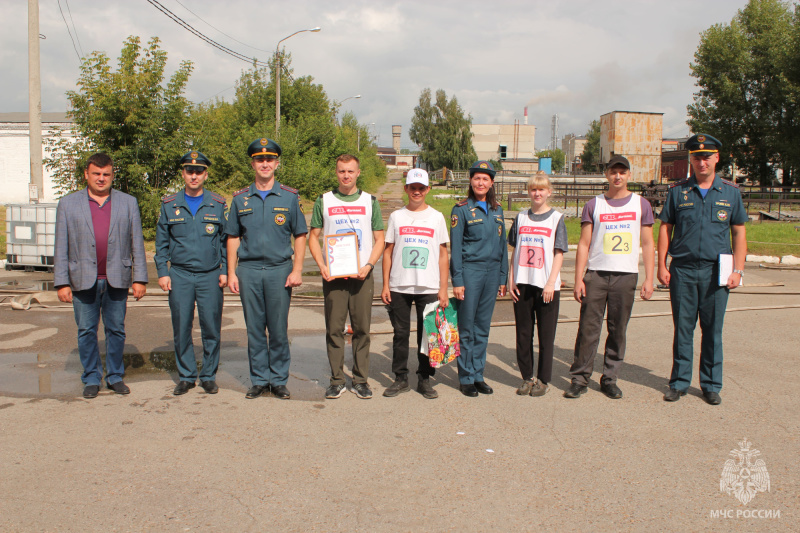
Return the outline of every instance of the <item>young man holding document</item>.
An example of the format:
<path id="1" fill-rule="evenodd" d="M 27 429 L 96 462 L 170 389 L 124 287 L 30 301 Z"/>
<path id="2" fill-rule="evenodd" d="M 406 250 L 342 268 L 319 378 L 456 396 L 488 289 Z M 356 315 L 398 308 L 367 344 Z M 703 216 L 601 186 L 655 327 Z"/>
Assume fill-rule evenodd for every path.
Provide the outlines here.
<path id="1" fill-rule="evenodd" d="M 673 364 L 668 392 L 664 396 L 665 401 L 675 402 L 686 393 L 692 378 L 693 344 L 694 329 L 699 316 L 702 337 L 699 371 L 701 388 L 706 401 L 713 406 L 722 402 L 719 393 L 722 387 L 722 328 L 729 290 L 739 286 L 742 280 L 747 244 L 744 224 L 748 219 L 737 184 L 722 179 L 715 174 L 715 167 L 719 160 L 720 141 L 706 134 L 698 134 L 691 137 L 686 143 L 693 175 L 672 185 L 660 216 L 661 224 L 658 242 L 658 280 L 669 286 L 674 327 Z M 720 266 L 732 265 L 730 274 L 720 276 Z M 667 252 L 672 258 L 668 269 L 666 263 Z"/>

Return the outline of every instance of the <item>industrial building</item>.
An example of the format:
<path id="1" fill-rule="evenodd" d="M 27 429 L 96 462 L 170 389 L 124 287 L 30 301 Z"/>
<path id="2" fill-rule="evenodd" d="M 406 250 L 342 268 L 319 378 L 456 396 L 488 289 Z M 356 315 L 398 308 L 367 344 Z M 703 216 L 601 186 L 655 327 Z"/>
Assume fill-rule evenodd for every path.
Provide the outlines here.
<path id="1" fill-rule="evenodd" d="M 600 144 L 600 161 L 604 164 L 608 162 L 613 155 L 624 155 L 631 163 L 632 181 L 639 182 L 659 182 L 662 176 L 661 167 L 663 120 L 663 113 L 620 111 L 614 111 L 600 116 L 601 127 Z"/>
<path id="2" fill-rule="evenodd" d="M 573 133 L 565 135 L 562 139 L 562 148 L 561 148 L 565 155 L 565 172 L 570 173 L 578 169 L 581 162 L 581 155 L 587 142 L 586 136 L 577 136 Z"/>
<path id="3" fill-rule="evenodd" d="M 473 138 L 472 143 L 479 160 L 496 160 L 501 162 L 504 170 L 527 172 L 538 170 L 538 160 L 535 155 L 535 125 L 527 125 L 527 116 L 525 116 L 525 123 L 521 124 L 516 119 L 514 124 L 471 124 L 471 131 Z"/>
<path id="4" fill-rule="evenodd" d="M 27 112 L 15 112 L 13 113 L 0 113 L 0 192 L 0 204 L 29 203 L 29 188 L 31 171 L 30 162 L 29 120 Z M 64 113 L 52 113 L 44 112 L 42 116 L 42 136 L 44 140 L 52 136 L 55 128 L 72 129 L 72 120 Z M 45 167 L 43 171 L 43 180 L 42 203 L 48 203 L 55 202 L 58 197 L 54 187 L 52 173 Z"/>

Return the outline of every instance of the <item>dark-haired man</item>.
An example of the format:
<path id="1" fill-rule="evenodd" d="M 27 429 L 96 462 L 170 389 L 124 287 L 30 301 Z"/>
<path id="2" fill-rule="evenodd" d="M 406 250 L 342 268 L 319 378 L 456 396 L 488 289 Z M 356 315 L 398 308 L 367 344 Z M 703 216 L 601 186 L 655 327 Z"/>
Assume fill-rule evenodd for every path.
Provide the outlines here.
<path id="1" fill-rule="evenodd" d="M 112 188 L 114 176 L 113 163 L 110 157 L 103 153 L 96 153 L 88 159 L 84 173 L 87 184 L 85 189 L 67 195 L 60 199 L 57 209 L 54 282 L 60 302 L 72 303 L 78 330 L 78 349 L 83 370 L 84 398 L 93 398 L 98 395 L 103 373 L 98 344 L 97 329 L 102 314 L 106 340 L 106 386 L 118 394 L 127 394 L 131 391 L 123 382 L 124 371 L 123 352 L 126 337 L 124 327 L 128 290 L 131 286 L 136 300 L 144 296 L 148 279 L 139 208 L 136 198 Z"/>
<path id="2" fill-rule="evenodd" d="M 664 401 L 675 402 L 686 393 L 691 382 L 695 327 L 699 318 L 702 334 L 699 373 L 701 389 L 707 404 L 716 405 L 721 403 L 719 392 L 722 387 L 722 329 L 729 291 L 740 285 L 742 279 L 747 249 L 745 223 L 748 219 L 737 185 L 716 175 L 715 171 L 722 143 L 710 135 L 698 134 L 691 137 L 686 143 L 693 175 L 672 185 L 659 218 L 662 222 L 658 242 L 658 279 L 669 287 L 674 326 L 673 363 L 668 392 L 664 396 Z M 732 254 L 733 267 L 727 279 L 720 280 L 720 254 Z M 672 257 L 668 269 L 666 263 L 667 253 Z"/>

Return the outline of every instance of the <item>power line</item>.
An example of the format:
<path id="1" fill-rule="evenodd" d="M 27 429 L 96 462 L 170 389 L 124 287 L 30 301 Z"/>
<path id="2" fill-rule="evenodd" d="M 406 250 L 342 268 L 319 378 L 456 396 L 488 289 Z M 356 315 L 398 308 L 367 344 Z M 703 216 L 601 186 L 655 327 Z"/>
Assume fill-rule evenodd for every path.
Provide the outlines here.
<path id="1" fill-rule="evenodd" d="M 194 12 L 178 0 L 174 0 L 190 13 L 210 27 L 218 32 L 234 41 L 247 47 L 251 49 L 272 54 L 272 50 L 266 50 L 254 47 L 247 44 L 229 35 L 207 22 Z"/>
<path id="2" fill-rule="evenodd" d="M 60 0 L 58 0 L 59 11 L 60 11 L 63 21 L 64 19 L 65 25 L 73 45 L 76 55 L 80 63 L 81 60 L 81 56 L 78 52 L 77 48 L 70 29 L 65 16 L 64 15 L 60 2 Z"/>
<path id="3" fill-rule="evenodd" d="M 69 16 L 78 45 L 82 57 L 86 56 L 85 55 L 78 35 L 76 25 L 75 27 L 74 21 L 71 14 L 71 10 L 69 6 L 68 0 L 65 0 L 65 4 L 67 8 Z"/>
<path id="4" fill-rule="evenodd" d="M 256 66 L 269 67 L 268 63 L 258 61 L 257 59 L 248 57 L 222 45 L 211 39 L 166 8 L 156 0 L 146 0 L 152 5 L 171 19 L 188 31 L 219 50 L 238 59 L 251 64 L 255 63 Z"/>

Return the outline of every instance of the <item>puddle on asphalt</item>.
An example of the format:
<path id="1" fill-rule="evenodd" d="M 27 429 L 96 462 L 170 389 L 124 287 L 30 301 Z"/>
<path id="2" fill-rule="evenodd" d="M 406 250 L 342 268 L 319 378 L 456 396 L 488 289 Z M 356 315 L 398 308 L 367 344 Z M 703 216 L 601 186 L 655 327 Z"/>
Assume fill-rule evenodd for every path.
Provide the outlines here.
<path id="1" fill-rule="evenodd" d="M 77 352 L 64 355 L 54 355 L 24 352 L 0 354 L 0 393 L 27 395 L 59 396 L 68 395 L 80 396 L 83 388 L 80 378 L 82 370 Z M 293 400 L 320 401 L 324 399 L 324 392 L 329 382 L 330 370 L 325 345 L 325 335 L 294 336 L 290 339 L 292 358 L 288 386 Z M 174 351 L 155 351 L 146 353 L 126 353 L 123 357 L 126 371 L 125 380 L 132 385 L 138 382 L 154 380 L 177 380 L 177 370 Z M 243 396 L 250 384 L 247 346 L 238 346 L 223 342 L 221 349 L 221 359 L 216 381 L 220 387 L 240 391 Z M 346 368 L 352 368 L 351 336 L 346 336 L 345 361 Z M 198 369 L 202 368 L 202 354 L 198 355 Z"/>
<path id="2" fill-rule="evenodd" d="M 53 280 L 24 280 L 20 282 L 19 280 L 12 280 L 14 281 L 0 282 L 0 290 L 37 291 L 55 291 Z"/>

